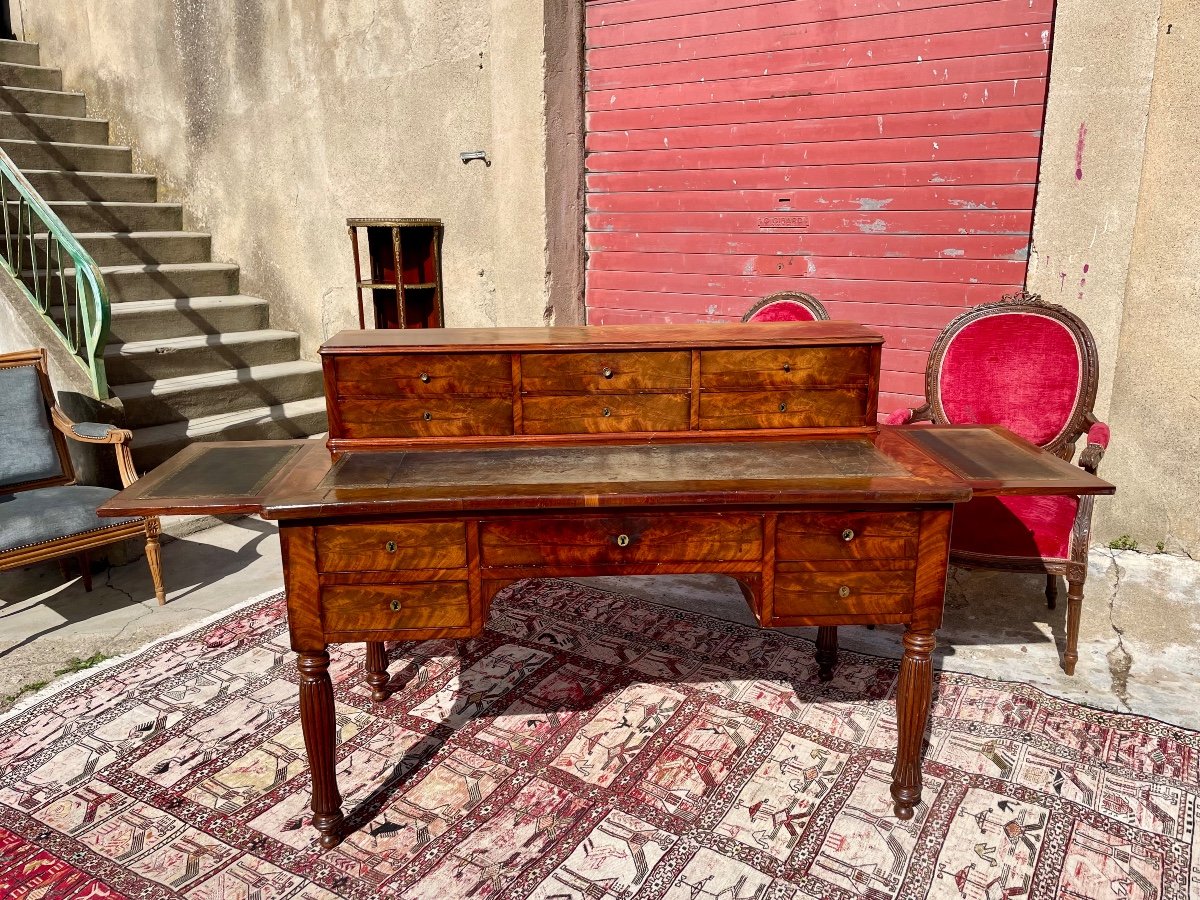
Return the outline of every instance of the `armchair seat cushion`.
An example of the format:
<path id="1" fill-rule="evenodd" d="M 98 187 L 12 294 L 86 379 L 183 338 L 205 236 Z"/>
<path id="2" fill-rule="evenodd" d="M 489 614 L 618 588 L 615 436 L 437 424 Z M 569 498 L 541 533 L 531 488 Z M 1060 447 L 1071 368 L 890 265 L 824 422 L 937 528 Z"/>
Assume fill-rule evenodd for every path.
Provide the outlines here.
<path id="1" fill-rule="evenodd" d="M 137 521 L 140 517 L 116 519 L 97 517 L 95 510 L 118 492 L 107 488 L 91 486 L 71 485 L 36 489 L 0 496 L 0 553 L 76 534 L 109 528 L 120 524 Z"/>
<path id="2" fill-rule="evenodd" d="M 1070 537 L 1078 506 L 1078 498 L 1071 496 L 1010 496 L 1006 497 L 978 497 L 956 507 L 952 529 L 951 550 L 957 552 L 1029 559 L 1069 559 Z"/>

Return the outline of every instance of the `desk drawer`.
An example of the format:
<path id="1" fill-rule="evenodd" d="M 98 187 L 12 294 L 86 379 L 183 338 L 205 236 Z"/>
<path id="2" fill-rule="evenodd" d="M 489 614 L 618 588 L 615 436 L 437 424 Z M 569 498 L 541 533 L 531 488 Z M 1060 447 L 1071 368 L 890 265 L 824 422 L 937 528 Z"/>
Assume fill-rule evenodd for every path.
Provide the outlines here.
<path id="1" fill-rule="evenodd" d="M 719 392 L 701 392 L 699 408 L 700 428 L 708 430 L 820 427 L 863 425 L 867 406 L 867 390 L 866 386 L 858 388 L 802 389 L 783 389 L 771 391 Z"/>
<path id="2" fill-rule="evenodd" d="M 461 522 L 409 523 L 387 525 L 335 525 L 319 527 L 316 531 L 317 563 L 320 572 L 390 571 L 412 569 L 446 569 L 463 568 L 467 565 L 465 524 Z"/>
<path id="3" fill-rule="evenodd" d="M 866 346 L 854 347 L 839 346 L 780 349 L 702 350 L 700 362 L 700 382 L 703 389 L 730 390 L 813 386 L 868 385 L 870 372 L 870 351 Z"/>
<path id="4" fill-rule="evenodd" d="M 522 357 L 522 391 L 532 394 L 558 394 L 575 392 L 616 394 L 643 391 L 688 391 L 690 387 L 690 352 L 565 352 L 561 353 L 529 353 Z"/>
<path id="5" fill-rule="evenodd" d="M 463 582 L 433 582 L 429 583 L 328 585 L 321 589 L 322 623 L 325 633 L 419 629 L 462 628 L 470 625 L 470 607 L 467 583 Z"/>
<path id="6" fill-rule="evenodd" d="M 757 516 L 686 515 L 682 516 L 626 516 L 585 519 L 546 518 L 510 519 L 483 523 L 481 527 L 482 564 L 486 567 L 509 567 L 543 565 L 615 565 L 635 562 L 758 561 L 762 553 L 762 519 Z"/>
<path id="7" fill-rule="evenodd" d="M 446 395 L 440 396 L 385 399 L 343 399 L 338 406 L 342 427 L 340 438 L 394 437 L 398 438 L 471 436 L 478 435 L 511 435 L 513 431 L 511 398 L 490 398 Z"/>
<path id="8" fill-rule="evenodd" d="M 919 514 L 913 512 L 815 513 L 780 515 L 777 522 L 776 555 L 778 560 L 916 559 L 920 520 Z"/>
<path id="9" fill-rule="evenodd" d="M 689 425 L 690 399 L 688 394 L 576 395 L 525 396 L 522 401 L 523 427 L 525 434 L 580 434 L 686 430 Z"/>
<path id="10" fill-rule="evenodd" d="M 448 355 L 421 354 L 342 356 L 335 359 L 336 387 L 339 398 L 388 398 L 397 395 L 423 395 L 510 396 L 512 388 L 510 355 L 463 353 Z"/>
<path id="11" fill-rule="evenodd" d="M 778 572 L 775 578 L 773 612 L 775 619 L 809 616 L 904 614 L 911 611 L 913 605 L 915 569 L 876 571 L 816 571 L 789 573 Z"/>

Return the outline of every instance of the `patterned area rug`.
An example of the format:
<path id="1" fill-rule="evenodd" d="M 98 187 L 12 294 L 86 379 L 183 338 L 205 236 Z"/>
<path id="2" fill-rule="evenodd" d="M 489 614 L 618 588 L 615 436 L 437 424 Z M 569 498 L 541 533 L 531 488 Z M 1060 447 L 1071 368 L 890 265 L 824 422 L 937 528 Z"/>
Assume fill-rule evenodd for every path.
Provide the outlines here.
<path id="1" fill-rule="evenodd" d="M 333 656 L 340 736 L 339 775 L 353 832 L 338 849 L 320 853 L 308 822 L 309 785 L 298 721 L 296 675 L 278 596 L 252 606 L 79 681 L 0 724 L 0 897 L 9 898 L 437 898 L 587 898 L 591 900 L 783 900 L 787 898 L 1200 898 L 1200 855 L 1196 834 L 1200 772 L 1200 735 L 1143 718 L 1099 712 L 1050 698 L 1028 687 L 941 673 L 925 767 L 925 802 L 907 824 L 892 817 L 888 789 L 894 739 L 894 662 L 845 654 L 832 684 L 818 682 L 811 643 L 555 581 L 518 584 L 498 599 L 485 632 L 460 659 L 447 641 L 393 646 L 391 671 L 412 681 L 386 704 L 373 705 L 361 679 L 362 646 L 349 645 Z"/>

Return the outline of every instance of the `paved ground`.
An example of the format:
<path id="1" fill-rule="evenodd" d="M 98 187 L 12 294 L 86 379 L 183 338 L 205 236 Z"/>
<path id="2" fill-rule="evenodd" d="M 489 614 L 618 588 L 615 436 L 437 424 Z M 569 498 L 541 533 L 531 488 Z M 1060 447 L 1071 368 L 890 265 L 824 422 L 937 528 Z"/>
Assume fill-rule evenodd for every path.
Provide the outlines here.
<path id="1" fill-rule="evenodd" d="M 1027 682 L 1058 696 L 1108 708 L 1137 712 L 1200 729 L 1196 685 L 1200 683 L 1200 562 L 1174 557 L 1095 549 L 1086 594 L 1079 665 L 1074 679 L 1062 674 L 1058 661 L 1065 625 L 1065 584 L 1057 611 L 1045 608 L 1042 577 L 954 570 L 936 663 L 947 669 Z M 281 584 L 278 542 L 271 524 L 245 518 L 171 541 L 162 551 L 169 604 L 156 607 L 144 559 L 138 556 L 119 566 L 97 566 L 94 591 L 85 594 L 77 574 L 64 578 L 56 563 L 0 575 L 0 710 L 10 704 L 2 699 L 32 683 L 47 680 L 75 659 L 125 653 Z M 596 586 L 635 593 L 657 602 L 694 608 L 740 621 L 751 621 L 741 596 L 731 580 L 705 577 L 591 579 Z M 887 656 L 898 656 L 897 628 L 842 628 L 842 647 Z"/>

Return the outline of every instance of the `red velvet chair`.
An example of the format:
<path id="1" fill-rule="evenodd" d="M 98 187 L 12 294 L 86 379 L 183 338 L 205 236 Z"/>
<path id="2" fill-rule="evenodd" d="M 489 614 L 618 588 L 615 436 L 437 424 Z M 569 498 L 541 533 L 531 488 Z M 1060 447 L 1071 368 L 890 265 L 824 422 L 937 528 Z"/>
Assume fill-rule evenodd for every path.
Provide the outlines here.
<path id="1" fill-rule="evenodd" d="M 768 296 L 752 306 L 742 318 L 742 322 L 813 321 L 824 321 L 829 319 L 828 313 L 820 301 L 808 294 L 797 292 L 779 292 Z"/>
<path id="2" fill-rule="evenodd" d="M 1109 442 L 1109 429 L 1092 414 L 1099 379 L 1095 342 L 1086 324 L 1065 308 L 1043 302 L 1039 296 L 1021 292 L 973 309 L 954 319 L 937 338 L 929 357 L 926 376 L 926 404 L 916 409 L 899 410 L 887 418 L 888 424 L 898 425 L 925 420 L 940 424 L 999 424 L 1065 459 L 1071 459 L 1080 435 L 1088 435 L 1077 464 L 1094 474 Z M 975 499 L 956 508 L 951 541 L 951 561 L 958 566 L 1047 573 L 1046 597 L 1050 609 L 1055 607 L 1059 574 L 1068 580 L 1067 632 L 1063 668 L 1073 675 L 1078 657 L 1078 635 L 1093 505 L 1093 497 L 1018 496 Z"/>

